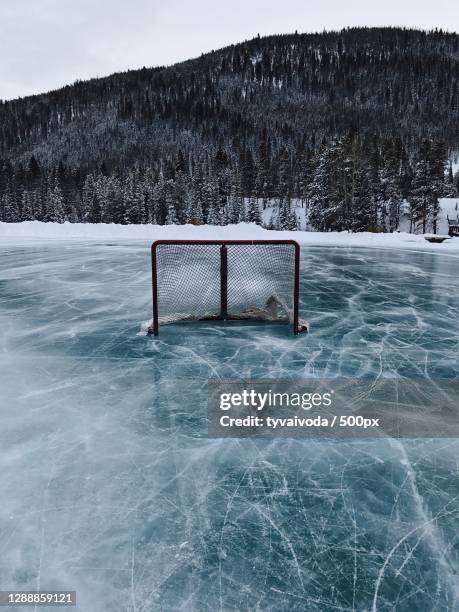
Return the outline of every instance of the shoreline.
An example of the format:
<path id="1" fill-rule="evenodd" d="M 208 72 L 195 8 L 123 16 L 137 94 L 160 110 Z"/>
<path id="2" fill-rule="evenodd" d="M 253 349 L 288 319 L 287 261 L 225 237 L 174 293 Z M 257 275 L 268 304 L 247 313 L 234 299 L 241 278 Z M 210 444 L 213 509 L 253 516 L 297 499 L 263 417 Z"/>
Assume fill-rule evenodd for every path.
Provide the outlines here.
<path id="1" fill-rule="evenodd" d="M 408 249 L 446 254 L 459 254 L 459 238 L 452 238 L 441 244 L 429 243 L 423 236 L 404 232 L 386 233 L 369 233 L 288 231 L 267 230 L 252 223 L 241 223 L 236 225 L 218 226 L 168 225 L 164 226 L 152 225 L 85 224 L 77 223 L 47 223 L 35 221 L 29 221 L 18 223 L 8 223 L 0 222 L 0 245 L 17 241 L 23 242 L 42 241 L 99 241 L 112 240 L 117 242 L 134 240 L 149 241 L 160 239 L 210 239 L 292 239 L 298 241 L 301 246 L 365 248 Z"/>

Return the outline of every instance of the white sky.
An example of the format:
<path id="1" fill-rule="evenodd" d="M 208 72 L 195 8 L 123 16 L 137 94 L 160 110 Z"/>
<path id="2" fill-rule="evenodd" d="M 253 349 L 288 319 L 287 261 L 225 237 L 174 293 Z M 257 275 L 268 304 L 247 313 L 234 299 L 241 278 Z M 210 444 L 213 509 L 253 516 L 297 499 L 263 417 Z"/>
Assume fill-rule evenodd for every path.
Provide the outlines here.
<path id="1" fill-rule="evenodd" d="M 455 0 L 236 0 L 227 1 L 209 0 L 0 0 L 0 99 L 7 99 L 50 90 L 81 79 L 105 75 L 126 69 L 167 64 L 197 56 L 201 53 L 256 36 L 275 33 L 319 31 L 359 25 L 400 25 L 430 29 L 438 27 L 451 31 L 459 31 L 459 2 Z"/>

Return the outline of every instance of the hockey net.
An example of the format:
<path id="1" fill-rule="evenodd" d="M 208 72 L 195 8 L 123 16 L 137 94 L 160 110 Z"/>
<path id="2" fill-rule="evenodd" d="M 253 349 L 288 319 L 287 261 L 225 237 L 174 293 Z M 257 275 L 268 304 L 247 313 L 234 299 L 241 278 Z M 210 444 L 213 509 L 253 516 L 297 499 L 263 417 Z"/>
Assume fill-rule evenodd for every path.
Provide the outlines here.
<path id="1" fill-rule="evenodd" d="M 160 240 L 152 244 L 153 298 L 153 319 L 150 332 L 157 335 L 160 325 L 182 321 L 217 320 L 240 320 L 291 323 L 295 334 L 303 330 L 304 322 L 298 319 L 299 261 L 299 245 L 293 241 L 172 241 Z"/>

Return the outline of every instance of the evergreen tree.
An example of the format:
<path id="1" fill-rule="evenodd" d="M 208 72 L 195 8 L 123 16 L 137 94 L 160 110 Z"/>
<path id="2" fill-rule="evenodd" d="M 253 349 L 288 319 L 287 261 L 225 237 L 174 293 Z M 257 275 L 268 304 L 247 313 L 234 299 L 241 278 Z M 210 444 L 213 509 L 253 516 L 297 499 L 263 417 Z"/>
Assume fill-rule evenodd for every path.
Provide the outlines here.
<path id="1" fill-rule="evenodd" d="M 193 181 L 191 187 L 188 192 L 186 198 L 186 220 L 188 223 L 191 222 L 199 223 L 203 222 L 203 214 L 199 191 L 196 184 L 194 180 Z"/>
<path id="2" fill-rule="evenodd" d="M 311 181 L 314 169 L 312 152 L 308 149 L 304 149 L 299 155 L 298 178 L 298 194 L 302 207 L 308 202 L 308 188 Z"/>
<path id="3" fill-rule="evenodd" d="M 330 145 L 324 145 L 318 152 L 316 156 L 312 180 L 309 187 L 308 194 L 309 207 L 308 208 L 308 220 L 314 229 L 321 231 L 328 231 L 334 229 L 338 229 L 338 222 L 336 214 L 338 208 L 337 197 L 336 177 L 335 173 L 337 153 L 337 145 L 333 143 Z"/>
<path id="4" fill-rule="evenodd" d="M 82 197 L 83 221 L 87 223 L 101 223 L 101 213 L 100 204 L 97 196 L 95 175 L 91 174 L 88 174 L 85 180 L 83 188 Z M 48 216 L 53 214 L 52 210 Z M 48 194 L 48 200 L 49 198 L 49 189 Z"/>
<path id="5" fill-rule="evenodd" d="M 238 223 L 245 220 L 244 207 L 244 203 L 242 193 L 241 179 L 240 174 L 236 168 L 232 173 L 230 177 L 230 191 L 227 202 L 227 217 L 228 223 Z"/>
<path id="6" fill-rule="evenodd" d="M 219 199 L 214 199 L 210 206 L 207 218 L 207 223 L 210 225 L 222 225 L 222 212 L 219 203 Z"/>
<path id="7" fill-rule="evenodd" d="M 349 225 L 349 229 L 355 232 L 372 231 L 379 230 L 377 223 L 377 210 L 372 195 L 370 184 L 372 176 L 372 170 L 368 162 L 363 159 L 361 150 L 357 159 L 357 167 L 353 179 L 352 206 L 352 213 L 351 222 Z"/>
<path id="8" fill-rule="evenodd" d="M 250 223 L 256 223 L 257 225 L 261 225 L 261 218 L 259 206 L 257 199 L 253 195 L 249 199 L 246 216 L 246 221 Z"/>
<path id="9" fill-rule="evenodd" d="M 242 201 L 241 197 L 237 195 L 233 192 L 231 192 L 228 198 L 227 205 L 227 217 L 228 223 L 232 224 L 236 224 L 240 222 L 241 218 L 242 206 Z"/>
<path id="10" fill-rule="evenodd" d="M 444 186 L 444 176 L 445 160 L 439 146 L 429 140 L 425 139 L 421 143 L 415 163 L 413 182 L 410 196 L 409 197 L 410 211 L 409 211 L 412 230 L 415 231 L 421 230 L 424 234 L 431 223 L 435 234 L 437 230 L 437 223 L 439 208 L 439 197 Z"/>
<path id="11" fill-rule="evenodd" d="M 255 166 L 252 153 L 250 149 L 246 149 L 242 152 L 240 160 L 241 182 L 242 192 L 245 197 L 250 197 L 254 193 L 255 187 Z"/>
<path id="12" fill-rule="evenodd" d="M 279 203 L 278 210 L 277 229 L 282 230 L 288 230 L 289 226 L 290 218 L 290 208 L 286 199 L 281 199 Z"/>
<path id="13" fill-rule="evenodd" d="M 291 231 L 296 231 L 300 229 L 299 226 L 299 221 L 297 216 L 294 210 L 291 210 L 290 214 L 289 223 L 288 229 Z"/>
<path id="14" fill-rule="evenodd" d="M 52 183 L 50 182 L 47 197 L 47 209 L 45 221 L 57 223 L 63 223 L 65 220 L 64 203 L 64 199 L 62 191 L 56 179 Z"/>
<path id="15" fill-rule="evenodd" d="M 19 209 L 15 198 L 11 192 L 7 191 L 2 195 L 3 220 L 6 222 L 11 223 L 19 222 L 21 220 L 20 215 Z"/>
<path id="16" fill-rule="evenodd" d="M 403 197 L 399 184 L 399 178 L 400 162 L 395 148 L 392 142 L 388 142 L 383 148 L 383 154 L 380 173 L 379 184 L 379 189 L 375 192 L 377 199 L 378 214 L 382 227 L 390 232 L 394 231 L 399 227 Z"/>
<path id="17" fill-rule="evenodd" d="M 159 179 L 154 191 L 154 200 L 153 204 L 156 223 L 162 225 L 167 223 L 168 211 L 169 206 L 170 202 L 167 197 L 167 190 L 166 181 L 162 173 L 160 173 Z"/>
<path id="18" fill-rule="evenodd" d="M 144 196 L 137 177 L 130 173 L 124 189 L 124 219 L 126 224 L 140 224 L 145 222 L 145 207 Z"/>
<path id="19" fill-rule="evenodd" d="M 28 183 L 32 188 L 37 187 L 40 177 L 40 168 L 38 162 L 33 154 L 30 158 L 28 166 Z"/>
<path id="20" fill-rule="evenodd" d="M 120 180 L 116 177 L 110 177 L 110 189 L 109 193 L 110 203 L 109 211 L 104 209 L 104 217 L 107 222 L 123 224 L 125 220 L 124 198 L 123 189 Z M 102 205 L 105 206 L 105 200 Z"/>
<path id="21" fill-rule="evenodd" d="M 436 234 L 437 232 L 440 209 L 439 199 L 445 196 L 447 189 L 446 177 L 445 175 L 447 160 L 447 148 L 445 142 L 441 141 L 434 141 L 431 143 L 430 166 L 432 189 L 431 218 L 433 233 Z"/>
<path id="22" fill-rule="evenodd" d="M 219 225 L 221 219 L 220 200 L 220 196 L 217 179 L 211 177 L 206 177 L 203 182 L 202 189 L 203 214 L 205 215 L 205 219 L 208 224 Z"/>
<path id="23" fill-rule="evenodd" d="M 262 199 L 263 211 L 266 208 L 270 194 L 270 144 L 266 132 L 265 132 L 258 148 L 258 156 L 255 168 L 255 196 Z"/>
<path id="24" fill-rule="evenodd" d="M 21 212 L 21 220 L 25 221 L 34 220 L 34 214 L 32 205 L 32 201 L 30 192 L 24 189 L 22 193 Z"/>
<path id="25" fill-rule="evenodd" d="M 157 216 L 158 205 L 159 185 L 157 184 L 154 185 L 148 184 L 148 213 L 147 222 L 151 224 L 159 224 L 159 220 Z"/>
<path id="26" fill-rule="evenodd" d="M 188 188 L 188 180 L 186 175 L 181 171 L 177 171 L 175 179 L 173 189 L 175 203 L 175 207 L 177 212 L 177 217 L 180 224 L 186 223 L 187 217 Z"/>
<path id="27" fill-rule="evenodd" d="M 285 198 L 290 200 L 292 196 L 292 173 L 291 162 L 289 152 L 284 148 L 280 150 L 279 158 L 278 171 L 279 175 L 278 184 L 278 197 L 281 199 Z"/>
<path id="28" fill-rule="evenodd" d="M 166 225 L 179 225 L 179 219 L 177 214 L 176 201 L 174 190 L 174 180 L 170 179 L 166 181 L 166 189 L 165 196 L 167 209 Z"/>

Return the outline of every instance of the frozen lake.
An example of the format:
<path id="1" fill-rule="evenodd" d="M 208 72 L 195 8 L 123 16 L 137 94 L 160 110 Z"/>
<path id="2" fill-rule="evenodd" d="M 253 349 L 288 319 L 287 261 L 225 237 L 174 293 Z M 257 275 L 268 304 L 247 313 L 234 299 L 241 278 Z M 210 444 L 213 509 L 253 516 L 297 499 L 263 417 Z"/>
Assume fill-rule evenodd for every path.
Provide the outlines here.
<path id="1" fill-rule="evenodd" d="M 151 317 L 151 287 L 148 243 L 33 243 L 9 241 L 0 248 L 0 479 L 0 589 L 76 589 L 79 608 L 85 612 L 206 610 L 409 611 L 457 610 L 459 605 L 459 465 L 458 440 L 383 440 L 350 442 L 302 440 L 211 440 L 206 437 L 206 384 L 209 377 L 293 378 L 319 376 L 454 378 L 459 377 L 459 256 L 417 252 L 334 248 L 302 248 L 301 315 L 310 320 L 312 333 L 293 338 L 285 327 L 250 324 L 188 323 L 162 328 L 158 339 L 137 335 L 141 322 Z"/>

